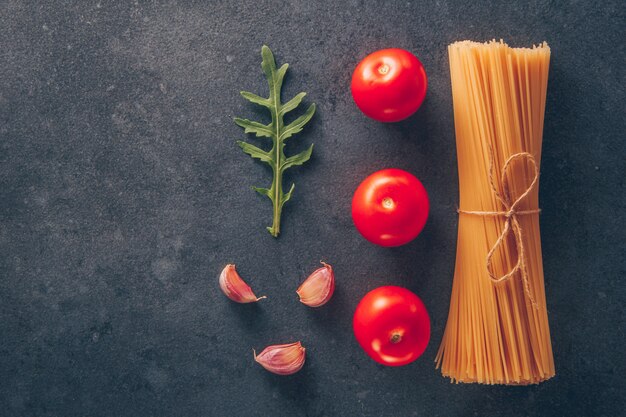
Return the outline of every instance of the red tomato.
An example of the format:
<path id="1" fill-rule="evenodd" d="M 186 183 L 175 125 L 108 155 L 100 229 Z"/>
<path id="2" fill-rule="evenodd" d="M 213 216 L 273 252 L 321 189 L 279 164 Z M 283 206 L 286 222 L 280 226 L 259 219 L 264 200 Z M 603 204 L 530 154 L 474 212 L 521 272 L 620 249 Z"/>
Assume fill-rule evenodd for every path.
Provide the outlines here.
<path id="1" fill-rule="evenodd" d="M 353 73 L 351 88 L 354 100 L 363 113 L 376 120 L 383 122 L 394 122 L 402 120 L 413 114 L 421 105 L 425 97 L 427 89 L 427 78 L 425 70 L 422 64 L 415 55 L 406 50 L 394 48 L 379 50 L 369 55 L 360 62 Z"/>
<path id="2" fill-rule="evenodd" d="M 422 355 L 428 344 L 430 336 L 430 320 L 427 310 L 420 298 L 412 292 L 404 288 L 395 286 L 384 286 L 373 290 L 364 296 L 357 307 L 353 321 L 353 328 L 357 341 L 369 356 L 377 362 L 389 366 L 401 366 L 412 362 Z"/>
<path id="3" fill-rule="evenodd" d="M 422 230 L 426 222 L 429 211 L 429 202 L 427 193 L 424 187 L 416 177 L 406 171 L 398 169 L 385 169 L 376 172 L 365 179 L 359 186 L 355 192 L 352 203 L 352 215 L 355 226 L 364 237 L 371 242 L 385 247 L 399 246 L 407 243 L 414 239 Z"/>

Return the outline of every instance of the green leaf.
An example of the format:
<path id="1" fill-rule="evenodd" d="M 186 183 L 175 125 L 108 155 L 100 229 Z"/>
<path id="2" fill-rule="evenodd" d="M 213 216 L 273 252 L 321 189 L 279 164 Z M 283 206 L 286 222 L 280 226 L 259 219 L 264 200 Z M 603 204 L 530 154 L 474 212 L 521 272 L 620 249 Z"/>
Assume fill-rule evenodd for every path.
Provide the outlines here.
<path id="1" fill-rule="evenodd" d="M 271 138 L 275 135 L 271 125 L 264 125 L 260 123 L 248 120 L 248 119 L 235 118 L 234 120 L 236 124 L 244 128 L 244 133 L 255 133 L 257 137 L 266 137 Z"/>
<path id="2" fill-rule="evenodd" d="M 292 195 L 295 188 L 295 183 L 292 183 L 292 185 L 289 192 L 283 195 L 282 203 L 280 204 L 283 204 L 290 200 Z"/>
<path id="3" fill-rule="evenodd" d="M 313 149 L 314 144 L 310 144 L 312 145 L 306 150 L 300 153 L 290 157 L 286 159 L 284 163 L 281 168 L 283 171 L 293 166 L 297 166 L 303 164 L 310 159 Z"/>
<path id="4" fill-rule="evenodd" d="M 276 66 L 274 57 L 272 52 L 268 46 L 264 45 L 262 47 L 262 63 L 261 65 L 264 72 L 268 81 L 270 88 L 271 92 L 274 82 L 274 74 L 276 70 Z"/>
<path id="5" fill-rule="evenodd" d="M 279 88 L 281 88 L 283 83 L 284 77 L 288 68 L 288 64 L 285 64 L 280 67 L 276 73 L 275 85 Z M 277 94 L 278 97 L 276 97 L 279 102 L 281 97 Z"/>
<path id="6" fill-rule="evenodd" d="M 251 144 L 241 141 L 237 141 L 237 143 L 242 149 L 246 153 L 252 157 L 259 159 L 263 161 L 271 164 L 272 160 L 271 154 Z"/>
<path id="7" fill-rule="evenodd" d="M 282 182 L 283 172 L 289 168 L 303 164 L 310 159 L 314 145 L 299 154 L 288 157 L 284 154 L 285 140 L 303 130 L 304 126 L 310 121 L 316 110 L 315 104 L 311 104 L 305 112 L 288 125 L 284 125 L 284 115 L 298 108 L 307 93 L 301 92 L 284 104 L 281 101 L 281 90 L 284 79 L 289 66 L 285 64 L 277 68 L 274 56 L 271 50 L 265 45 L 261 49 L 262 61 L 261 66 L 267 80 L 269 91 L 269 96 L 265 98 L 244 90 L 240 94 L 249 101 L 268 109 L 272 120 L 268 125 L 246 119 L 234 118 L 235 123 L 244 128 L 244 133 L 252 133 L 259 137 L 269 137 L 273 144 L 271 151 L 265 151 L 251 144 L 241 141 L 237 142 L 245 153 L 272 166 L 273 170 L 273 180 L 270 188 L 253 187 L 254 190 L 270 199 L 273 205 L 273 225 L 266 229 L 275 237 L 279 236 L 281 213 L 283 205 L 292 198 L 295 185 L 294 183 L 287 193 L 283 193 Z"/>
<path id="8" fill-rule="evenodd" d="M 271 104 L 268 99 L 266 99 L 252 93 L 245 91 L 241 91 L 240 94 L 249 101 L 255 104 L 270 108 Z"/>
<path id="9" fill-rule="evenodd" d="M 271 190 L 270 190 L 266 188 L 256 187 L 252 187 L 253 189 L 254 190 L 260 194 L 271 198 Z"/>
<path id="10" fill-rule="evenodd" d="M 302 92 L 298 94 L 292 99 L 284 104 L 281 110 L 281 114 L 283 115 L 295 109 L 300 104 L 302 100 L 306 95 L 306 93 Z"/>
<path id="11" fill-rule="evenodd" d="M 311 105 L 303 115 L 299 117 L 287 126 L 281 135 L 280 139 L 284 140 L 299 132 L 303 129 L 304 125 L 310 121 L 314 114 L 316 108 L 315 104 L 311 104 Z"/>

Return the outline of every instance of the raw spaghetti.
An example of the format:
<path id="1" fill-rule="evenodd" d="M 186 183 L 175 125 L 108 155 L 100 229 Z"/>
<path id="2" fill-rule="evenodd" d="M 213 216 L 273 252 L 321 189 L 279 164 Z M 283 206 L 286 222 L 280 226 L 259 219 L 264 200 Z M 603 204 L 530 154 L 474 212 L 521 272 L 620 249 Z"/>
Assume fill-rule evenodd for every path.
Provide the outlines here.
<path id="1" fill-rule="evenodd" d="M 456 382 L 521 385 L 538 383 L 555 375 L 555 371 L 546 305 L 539 224 L 538 185 L 550 51 L 546 43 L 530 48 L 512 48 L 501 41 L 484 43 L 464 41 L 449 45 L 449 53 L 457 148 L 460 196 L 457 256 L 448 320 L 436 361 L 443 374 Z"/>

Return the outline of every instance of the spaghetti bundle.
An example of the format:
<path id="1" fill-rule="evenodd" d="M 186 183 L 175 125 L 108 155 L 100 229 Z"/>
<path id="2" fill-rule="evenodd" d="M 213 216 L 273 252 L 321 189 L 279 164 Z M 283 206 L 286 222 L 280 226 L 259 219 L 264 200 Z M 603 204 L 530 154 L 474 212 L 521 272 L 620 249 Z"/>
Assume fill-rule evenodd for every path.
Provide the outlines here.
<path id="1" fill-rule="evenodd" d="M 452 44 L 448 48 L 450 63 L 457 148 L 460 197 L 457 254 L 449 315 L 443 339 L 436 358 L 437 367 L 453 381 L 519 385 L 537 383 L 552 377 L 555 373 L 546 305 L 539 225 L 538 180 L 550 53 L 547 43 L 531 48 L 512 48 L 501 41 L 484 43 L 465 41 Z"/>

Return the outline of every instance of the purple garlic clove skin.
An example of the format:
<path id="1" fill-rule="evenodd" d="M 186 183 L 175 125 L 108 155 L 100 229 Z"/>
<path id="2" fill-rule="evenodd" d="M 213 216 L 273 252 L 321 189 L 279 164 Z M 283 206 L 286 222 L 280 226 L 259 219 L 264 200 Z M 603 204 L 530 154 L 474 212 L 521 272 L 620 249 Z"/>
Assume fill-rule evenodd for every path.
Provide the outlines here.
<path id="1" fill-rule="evenodd" d="M 310 307 L 319 307 L 327 303 L 333 295 L 335 287 L 335 280 L 333 270 L 331 266 L 323 262 L 322 261 L 323 267 L 316 270 L 301 284 L 297 291 L 296 291 L 302 303 Z"/>
<path id="2" fill-rule="evenodd" d="M 305 355 L 306 349 L 301 345 L 301 341 L 289 344 L 267 346 L 262 352 L 257 355 L 253 349 L 255 361 L 268 371 L 278 375 L 290 375 L 296 373 L 303 367 L 305 360 Z"/>
<path id="3" fill-rule="evenodd" d="M 235 264 L 228 264 L 221 273 L 219 279 L 219 284 L 221 289 L 228 298 L 238 303 L 249 303 L 256 302 L 267 297 L 263 296 L 261 297 L 257 297 L 245 281 L 240 277 L 235 268 Z"/>

